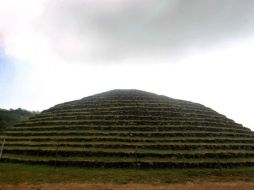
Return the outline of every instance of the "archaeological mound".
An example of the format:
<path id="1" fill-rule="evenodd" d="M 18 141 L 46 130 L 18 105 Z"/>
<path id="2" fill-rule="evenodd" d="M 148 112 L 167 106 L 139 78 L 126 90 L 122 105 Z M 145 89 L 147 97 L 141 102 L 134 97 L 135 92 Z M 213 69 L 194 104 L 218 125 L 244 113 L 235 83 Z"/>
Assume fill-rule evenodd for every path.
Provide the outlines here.
<path id="1" fill-rule="evenodd" d="M 25 121 L 7 129 L 0 137 L 0 141 L 6 139 L 1 161 L 19 163 L 43 164 L 61 166 L 129 168 L 186 168 L 205 167 L 216 168 L 254 165 L 254 135 L 252 131 L 211 109 L 200 104 L 171 98 L 139 90 L 113 90 L 74 101 L 59 104 Z"/>

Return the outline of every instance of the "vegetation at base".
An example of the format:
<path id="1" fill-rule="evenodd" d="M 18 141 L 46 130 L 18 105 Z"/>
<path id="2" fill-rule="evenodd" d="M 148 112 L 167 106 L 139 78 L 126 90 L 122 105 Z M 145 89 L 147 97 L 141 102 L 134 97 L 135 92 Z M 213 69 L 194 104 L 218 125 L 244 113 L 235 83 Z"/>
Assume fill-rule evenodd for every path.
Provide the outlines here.
<path id="1" fill-rule="evenodd" d="M 86 168 L 64 167 L 57 167 L 38 165 L 15 164 L 7 163 L 0 163 L 0 184 L 12 184 L 29 183 L 33 184 L 44 183 L 68 183 L 72 182 L 77 183 L 112 183 L 116 184 L 139 183 L 151 184 L 176 183 L 182 183 L 190 181 L 214 181 L 218 182 L 247 181 L 254 181 L 254 167 L 245 167 L 229 169 L 155 169 L 118 169 Z"/>
<path id="2" fill-rule="evenodd" d="M 36 114 L 38 114 L 38 112 L 31 112 L 20 108 L 16 109 L 12 109 L 8 110 L 2 109 L 0 107 L 0 130 L 6 127 L 12 126 L 14 124 L 23 121 Z"/>

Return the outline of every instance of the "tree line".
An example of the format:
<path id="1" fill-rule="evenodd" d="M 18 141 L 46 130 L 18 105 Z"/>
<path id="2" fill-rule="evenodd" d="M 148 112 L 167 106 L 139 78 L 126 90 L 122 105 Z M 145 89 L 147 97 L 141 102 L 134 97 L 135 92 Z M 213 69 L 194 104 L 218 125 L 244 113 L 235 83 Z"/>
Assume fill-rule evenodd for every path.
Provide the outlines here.
<path id="1" fill-rule="evenodd" d="M 23 121 L 34 115 L 40 113 L 35 111 L 30 111 L 23 109 L 20 108 L 16 109 L 8 109 L 10 110 L 2 109 L 0 107 L 0 129 L 11 126 L 16 123 Z"/>

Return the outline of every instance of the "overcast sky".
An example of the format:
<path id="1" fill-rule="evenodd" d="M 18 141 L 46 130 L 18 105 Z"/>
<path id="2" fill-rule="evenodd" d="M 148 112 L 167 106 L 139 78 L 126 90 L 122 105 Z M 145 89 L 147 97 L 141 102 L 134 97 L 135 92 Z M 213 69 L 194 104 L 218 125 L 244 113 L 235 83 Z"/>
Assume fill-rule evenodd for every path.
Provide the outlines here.
<path id="1" fill-rule="evenodd" d="M 254 130 L 254 119 L 253 115 L 254 101 L 253 83 L 254 79 L 254 0 L 248 0 L 22 0 L 0 0 L 0 108 L 24 108 L 30 110 L 44 110 L 56 104 L 81 98 L 90 95 L 112 89 L 139 89 L 165 95 L 174 98 L 188 100 L 203 104 Z"/>

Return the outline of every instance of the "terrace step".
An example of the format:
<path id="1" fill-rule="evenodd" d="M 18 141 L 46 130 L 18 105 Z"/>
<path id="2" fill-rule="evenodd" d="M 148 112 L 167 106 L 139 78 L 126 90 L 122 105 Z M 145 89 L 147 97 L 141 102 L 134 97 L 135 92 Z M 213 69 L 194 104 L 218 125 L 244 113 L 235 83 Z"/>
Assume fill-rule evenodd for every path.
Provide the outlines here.
<path id="1" fill-rule="evenodd" d="M 254 143 L 254 138 L 248 137 L 234 137 L 234 140 L 230 137 L 183 137 L 170 137 L 172 138 L 164 137 L 134 137 L 130 138 L 128 137 L 106 136 L 38 136 L 30 136 L 26 137 L 22 136 L 1 136 L 0 139 L 1 140 L 5 139 L 6 141 L 11 142 L 27 141 L 34 142 L 43 142 L 47 141 L 54 142 L 59 142 L 63 141 L 68 142 L 180 142 L 185 143 L 183 142 L 190 143 L 216 143 L 214 142 L 221 143 Z"/>
<path id="2" fill-rule="evenodd" d="M 162 125 L 190 125 L 197 126 L 204 125 L 209 126 L 228 127 L 233 125 L 229 123 L 214 122 L 202 121 L 203 120 L 197 121 L 193 121 L 195 120 L 190 121 L 178 120 L 169 121 L 165 120 L 118 120 L 54 120 L 52 121 L 49 120 L 45 121 L 29 121 L 18 124 L 15 125 L 18 126 L 32 126 L 53 125 L 74 125 L 78 124 L 83 125 L 155 125 L 153 126 Z"/>
<path id="3" fill-rule="evenodd" d="M 43 147 L 39 148 L 33 147 L 8 147 L 4 149 L 4 154 L 17 154 L 35 156 L 55 156 L 56 154 L 60 156 L 71 157 L 75 156 L 96 157 L 103 157 L 107 156 L 112 157 L 130 157 L 141 158 L 145 157 L 160 158 L 191 158 L 193 159 L 200 158 L 204 159 L 205 158 L 253 158 L 254 154 L 254 151 L 250 150 L 201 150 L 203 151 L 197 150 L 184 150 L 186 151 L 178 150 L 159 150 L 133 149 L 120 149 L 112 148 L 114 149 L 94 148 L 81 148 L 75 147 L 71 148 L 65 147 L 59 147 Z"/>
<path id="4" fill-rule="evenodd" d="M 28 131 L 35 130 L 36 132 L 45 131 L 50 131 L 59 130 L 63 131 L 70 130 L 108 130 L 129 131 L 183 131 L 187 130 L 198 131 L 211 131 L 216 132 L 214 131 L 221 132 L 250 132 L 250 130 L 243 128 L 220 127 L 212 126 L 194 126 L 190 125 L 182 126 L 159 126 L 153 127 L 155 126 L 141 125 L 125 125 L 113 126 L 97 125 L 99 126 L 93 125 L 77 125 L 67 126 L 69 125 L 58 126 L 52 125 L 54 126 L 42 126 L 22 127 L 12 127 L 8 128 L 5 132 L 21 133 L 24 131 Z"/>
<path id="5" fill-rule="evenodd" d="M 86 115 L 66 116 L 58 116 L 52 117 L 36 118 L 32 118 L 29 120 L 34 122 L 39 121 L 47 121 L 54 120 L 58 121 L 67 120 L 115 120 L 148 120 L 152 120 L 173 121 L 183 120 L 186 121 L 198 121 L 213 122 L 217 122 L 234 124 L 233 121 L 229 121 L 225 119 L 221 119 L 210 117 L 201 117 L 203 118 L 197 117 L 193 117 L 189 118 L 184 116 L 178 117 L 180 116 L 170 116 L 172 115 L 166 116 L 160 116 L 142 115 L 144 116 L 136 115 L 93 115 L 89 114 L 91 115 Z"/>
<path id="6" fill-rule="evenodd" d="M 254 166 L 254 160 L 246 158 L 242 159 L 230 159 L 222 160 L 224 159 L 219 160 L 215 159 L 200 159 L 196 160 L 180 159 L 174 160 L 163 159 L 155 160 L 152 158 L 135 159 L 131 158 L 125 158 L 125 160 L 121 159 L 115 159 L 111 157 L 105 157 L 102 159 L 95 157 L 88 158 L 80 157 L 74 157 L 70 160 L 65 157 L 41 157 L 36 156 L 32 157 L 21 157 L 17 155 L 10 154 L 3 157 L 3 161 L 7 162 L 22 163 L 44 164 L 48 165 L 59 166 L 67 166 L 90 167 L 124 167 L 133 168 L 131 167 L 147 168 L 152 166 L 156 168 L 162 168 L 166 166 L 172 168 L 185 168 L 186 166 L 193 167 L 211 167 L 213 168 L 243 166 Z"/>
<path id="7" fill-rule="evenodd" d="M 5 144 L 5 148 L 12 147 L 38 147 L 36 148 L 45 147 L 67 147 L 72 148 L 70 147 L 92 148 L 99 148 L 110 149 L 114 148 L 119 149 L 119 148 L 124 149 L 141 149 L 160 150 L 207 150 L 211 149 L 222 150 L 254 150 L 254 144 L 205 144 L 197 143 L 199 144 L 188 143 L 190 144 L 176 143 L 172 144 L 166 143 L 159 143 L 161 144 L 155 143 L 150 144 L 146 143 L 118 143 L 120 142 L 114 143 L 99 142 L 95 143 L 91 143 L 55 143 L 51 144 L 47 143 L 7 143 Z"/>
<path id="8" fill-rule="evenodd" d="M 125 110 L 109 111 L 105 110 L 107 111 L 97 111 L 93 112 L 89 111 L 83 112 L 77 111 L 79 112 L 59 112 L 61 111 L 54 113 L 49 112 L 47 113 L 42 113 L 38 115 L 31 117 L 32 119 L 35 118 L 55 117 L 56 116 L 79 116 L 88 115 L 92 114 L 96 116 L 109 115 L 130 115 L 128 114 L 137 115 L 141 115 L 160 116 L 176 116 L 195 117 L 201 117 L 199 118 L 207 117 L 217 119 L 222 119 L 232 121 L 234 120 L 227 119 L 225 116 L 221 115 L 214 115 L 202 113 L 199 114 L 195 113 L 186 113 L 173 111 L 169 112 L 168 111 L 164 111 L 140 110 Z"/>
<path id="9" fill-rule="evenodd" d="M 5 133 L 5 136 L 11 136 L 15 135 L 16 137 L 19 136 L 39 136 L 37 137 L 44 136 L 74 136 L 78 137 L 83 136 L 108 136 L 129 137 L 180 137 L 254 137 L 253 133 L 241 132 L 217 132 L 197 131 L 193 132 L 192 130 L 180 131 L 166 131 L 152 132 L 146 131 L 120 131 L 116 130 L 116 131 L 88 130 L 74 130 L 72 131 L 39 131 L 41 132 L 33 131 L 23 131 L 22 133 L 8 132 Z"/>

